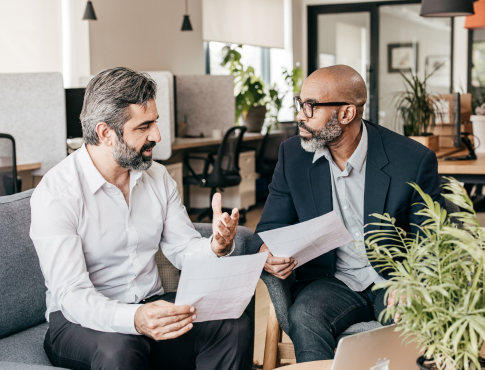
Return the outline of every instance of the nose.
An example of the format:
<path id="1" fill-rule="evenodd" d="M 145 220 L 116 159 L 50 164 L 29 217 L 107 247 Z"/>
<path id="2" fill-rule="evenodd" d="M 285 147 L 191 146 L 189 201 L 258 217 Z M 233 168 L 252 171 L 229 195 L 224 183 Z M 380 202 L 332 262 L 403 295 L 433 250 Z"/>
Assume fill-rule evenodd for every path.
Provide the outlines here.
<path id="1" fill-rule="evenodd" d="M 303 109 L 301 109 L 298 113 L 296 117 L 297 121 L 308 121 L 308 119 L 303 112 Z"/>
<path id="2" fill-rule="evenodd" d="M 148 138 L 147 137 L 148 141 L 152 141 L 157 142 L 157 143 L 161 141 L 161 137 L 157 124 L 155 123 L 150 130 Z"/>

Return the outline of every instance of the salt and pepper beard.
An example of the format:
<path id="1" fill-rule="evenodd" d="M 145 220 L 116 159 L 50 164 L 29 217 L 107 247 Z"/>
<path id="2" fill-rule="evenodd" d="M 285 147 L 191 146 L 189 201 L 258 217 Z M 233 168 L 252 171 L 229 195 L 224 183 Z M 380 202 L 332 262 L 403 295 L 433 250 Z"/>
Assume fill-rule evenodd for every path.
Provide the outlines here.
<path id="1" fill-rule="evenodd" d="M 298 125 L 302 128 L 307 131 L 312 135 L 311 138 L 308 138 L 301 136 L 301 145 L 304 150 L 308 152 L 314 153 L 318 149 L 322 148 L 329 143 L 340 137 L 343 131 L 338 121 L 337 111 L 334 111 L 332 115 L 323 129 L 319 130 L 315 130 L 307 127 L 301 120 Z"/>
<path id="2" fill-rule="evenodd" d="M 144 171 L 150 168 L 153 162 L 152 155 L 148 156 L 144 156 L 142 153 L 147 150 L 153 148 L 156 144 L 154 141 L 144 144 L 141 149 L 137 152 L 136 148 L 130 146 L 121 138 L 118 137 L 114 146 L 113 153 L 114 160 L 122 167 L 129 170 L 140 171 Z"/>

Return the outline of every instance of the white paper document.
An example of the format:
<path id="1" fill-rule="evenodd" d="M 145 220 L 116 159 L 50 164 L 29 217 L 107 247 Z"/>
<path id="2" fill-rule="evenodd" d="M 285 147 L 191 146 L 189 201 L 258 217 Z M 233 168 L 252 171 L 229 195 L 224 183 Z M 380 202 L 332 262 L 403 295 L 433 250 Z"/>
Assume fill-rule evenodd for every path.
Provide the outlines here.
<path id="1" fill-rule="evenodd" d="M 255 292 L 256 287 L 269 252 L 252 255 L 212 259 L 185 259 L 174 305 L 193 305 L 196 309 L 197 318 L 194 322 L 202 322 L 215 320 L 234 319 L 241 317 Z"/>
<path id="2" fill-rule="evenodd" d="M 293 257 L 298 263 L 296 269 L 309 261 L 332 250 L 345 245 L 354 240 L 334 210 L 322 216 L 312 219 L 308 221 L 285 227 L 258 233 L 271 252 L 276 257 Z"/>

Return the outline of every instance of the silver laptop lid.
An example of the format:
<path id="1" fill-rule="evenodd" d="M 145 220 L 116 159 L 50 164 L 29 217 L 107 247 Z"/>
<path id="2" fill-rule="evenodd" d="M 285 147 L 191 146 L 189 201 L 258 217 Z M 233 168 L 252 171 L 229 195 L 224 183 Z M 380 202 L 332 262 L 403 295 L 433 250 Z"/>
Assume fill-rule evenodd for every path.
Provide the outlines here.
<path id="1" fill-rule="evenodd" d="M 413 370 L 418 369 L 416 362 L 417 358 L 422 354 L 416 347 L 415 343 L 406 343 L 401 335 L 401 332 L 395 332 L 395 325 L 392 325 L 377 329 L 342 338 L 338 344 L 332 370 L 347 370 L 351 369 L 366 370 Z"/>

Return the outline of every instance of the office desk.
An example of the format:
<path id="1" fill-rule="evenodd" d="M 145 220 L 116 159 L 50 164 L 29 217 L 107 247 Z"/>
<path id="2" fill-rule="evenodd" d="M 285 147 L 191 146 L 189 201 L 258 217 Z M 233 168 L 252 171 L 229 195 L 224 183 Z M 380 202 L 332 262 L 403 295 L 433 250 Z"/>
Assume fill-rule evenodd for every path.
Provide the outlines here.
<path id="1" fill-rule="evenodd" d="M 176 138 L 172 146 L 172 151 L 200 147 L 205 147 L 215 145 L 219 145 L 222 143 L 222 139 L 206 138 Z M 246 142 L 261 140 L 264 138 L 264 135 L 257 133 L 245 133 L 243 137 L 243 141 Z M 283 131 L 275 131 L 270 133 L 270 136 L 284 135 L 286 133 Z"/>
<path id="2" fill-rule="evenodd" d="M 322 361 L 318 361 L 310 362 L 299 364 L 291 365 L 280 368 L 278 369 L 291 370 L 331 370 L 332 364 L 333 364 L 333 360 L 326 360 Z"/>
<path id="3" fill-rule="evenodd" d="M 478 160 L 458 161 L 446 161 L 443 159 L 438 159 L 438 171 L 441 176 L 451 176 L 462 182 L 471 183 L 476 183 L 485 184 L 485 153 L 477 153 Z M 465 156 L 469 151 L 461 151 L 453 155 L 456 156 Z"/>
<path id="4" fill-rule="evenodd" d="M 21 191 L 25 191 L 36 187 L 41 180 L 42 176 L 32 176 L 32 170 L 40 169 L 42 164 L 39 162 L 24 162 L 20 161 L 17 165 L 17 175 L 22 178 L 22 187 Z"/>

